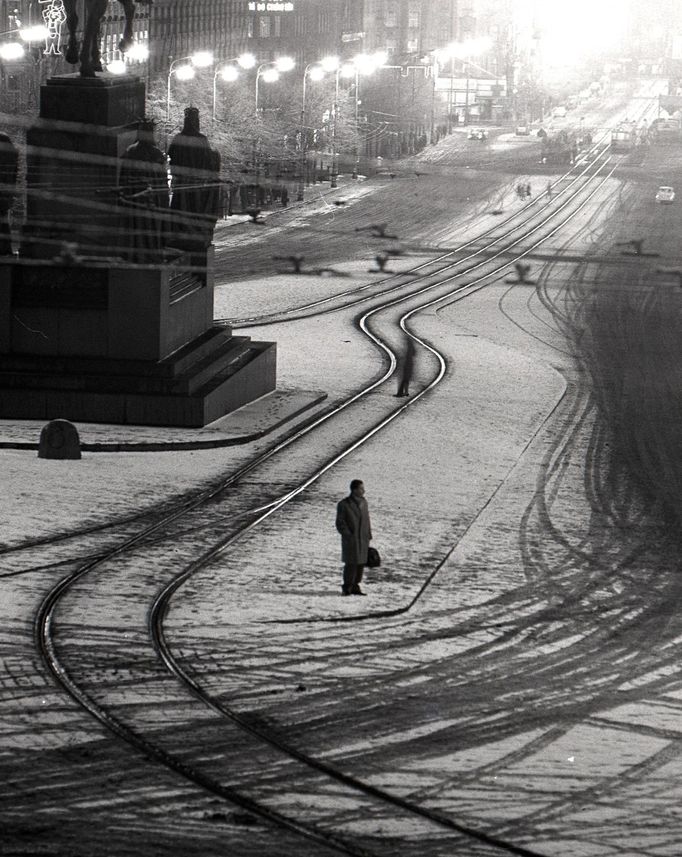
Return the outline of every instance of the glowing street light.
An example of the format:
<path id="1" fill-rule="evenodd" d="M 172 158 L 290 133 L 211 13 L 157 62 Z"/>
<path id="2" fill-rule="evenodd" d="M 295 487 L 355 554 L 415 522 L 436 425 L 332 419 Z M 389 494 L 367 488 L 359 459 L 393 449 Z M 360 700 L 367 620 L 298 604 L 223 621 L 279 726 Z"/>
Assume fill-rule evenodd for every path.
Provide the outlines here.
<path id="1" fill-rule="evenodd" d="M 295 66 L 295 61 L 291 58 L 286 56 L 278 58 L 274 61 L 274 65 L 278 72 L 286 72 L 292 70 Z"/>
<path id="2" fill-rule="evenodd" d="M 184 81 L 189 80 L 194 78 L 196 74 L 196 69 L 191 65 L 187 64 L 179 67 L 176 72 L 177 79 Z"/>
<path id="3" fill-rule="evenodd" d="M 466 83 L 464 113 L 464 123 L 468 124 L 469 114 L 469 92 L 470 68 L 472 57 L 481 55 L 492 47 L 492 40 L 486 37 L 475 39 L 468 39 L 461 42 L 454 42 L 435 52 L 436 62 L 450 60 L 451 65 L 450 72 L 451 82 L 449 96 L 449 113 L 452 114 L 453 99 L 452 82 L 454 75 L 454 62 L 456 58 L 462 61 L 466 77 Z"/>
<path id="4" fill-rule="evenodd" d="M 35 41 L 41 41 L 48 37 L 49 33 L 48 28 L 42 24 L 19 29 L 19 37 L 24 41 L 29 43 Z"/>
<path id="5" fill-rule="evenodd" d="M 273 82 L 279 79 L 280 73 L 288 71 L 295 67 L 295 61 L 288 57 L 280 57 L 278 59 L 260 64 L 257 69 L 255 87 L 255 105 L 256 113 L 258 112 L 259 96 L 259 81 L 261 76 L 265 82 Z"/>
<path id="6" fill-rule="evenodd" d="M 196 73 L 195 69 L 209 66 L 213 64 L 214 59 L 213 54 L 209 51 L 198 51 L 191 55 L 181 57 L 171 61 L 167 78 L 167 102 L 166 121 L 170 121 L 171 79 L 174 72 L 179 80 L 188 80 L 193 78 Z"/>
<path id="7" fill-rule="evenodd" d="M 22 58 L 25 53 L 25 49 L 23 45 L 17 42 L 7 42 L 9 43 L 0 44 L 0 58 L 7 61 L 17 60 Z"/>
<path id="8" fill-rule="evenodd" d="M 108 62 L 106 67 L 108 72 L 117 75 L 122 75 L 126 73 L 127 69 L 126 62 L 122 59 L 119 59 Z"/>
<path id="9" fill-rule="evenodd" d="M 339 58 L 335 56 L 328 56 L 319 61 L 319 66 L 326 72 L 335 72 L 339 68 L 340 62 Z"/>
<path id="10" fill-rule="evenodd" d="M 36 25 L 36 26 L 14 29 L 0 33 L 0 37 L 13 35 L 17 35 L 21 41 L 30 44 L 31 42 L 44 40 L 49 34 L 46 26 L 42 25 Z M 0 43 L 0 58 L 7 61 L 17 60 L 22 58 L 25 54 L 25 49 L 21 42 L 10 42 Z"/>
<path id="11" fill-rule="evenodd" d="M 208 67 L 212 65 L 214 61 L 213 53 L 209 51 L 199 51 L 191 55 L 190 59 L 193 66 L 199 68 Z"/>
<path id="12" fill-rule="evenodd" d="M 135 42 L 124 55 L 125 59 L 132 62 L 143 62 L 147 60 L 150 54 L 149 47 L 145 44 Z"/>
<path id="13" fill-rule="evenodd" d="M 249 69 L 254 67 L 256 63 L 256 59 L 254 55 L 250 53 L 244 53 L 239 56 L 220 61 L 216 68 L 213 79 L 213 106 L 212 113 L 214 123 L 216 119 L 217 91 L 217 81 L 219 76 L 226 83 L 236 82 L 240 75 L 240 69 Z"/>

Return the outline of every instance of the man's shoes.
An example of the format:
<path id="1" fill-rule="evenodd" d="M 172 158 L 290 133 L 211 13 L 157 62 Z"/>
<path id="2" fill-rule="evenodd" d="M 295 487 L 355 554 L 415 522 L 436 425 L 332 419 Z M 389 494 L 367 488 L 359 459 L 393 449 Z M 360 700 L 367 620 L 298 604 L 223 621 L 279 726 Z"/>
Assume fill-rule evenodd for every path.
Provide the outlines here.
<path id="1" fill-rule="evenodd" d="M 343 596 L 347 596 L 351 594 L 349 587 L 343 584 L 342 589 L 342 594 Z"/>
<path id="2" fill-rule="evenodd" d="M 361 590 L 359 586 L 355 586 L 357 587 L 353 587 L 350 591 L 350 594 L 355 595 L 365 596 L 366 594 Z"/>

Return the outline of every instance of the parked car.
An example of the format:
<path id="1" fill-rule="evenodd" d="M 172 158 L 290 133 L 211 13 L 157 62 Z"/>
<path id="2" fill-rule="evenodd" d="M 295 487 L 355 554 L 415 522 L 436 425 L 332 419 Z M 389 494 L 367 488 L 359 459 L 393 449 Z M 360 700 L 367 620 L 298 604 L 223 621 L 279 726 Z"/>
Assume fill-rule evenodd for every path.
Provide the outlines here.
<path id="1" fill-rule="evenodd" d="M 668 204 L 673 202 L 675 198 L 675 193 L 673 188 L 669 186 L 661 186 L 658 190 L 655 197 L 656 201 L 660 203 Z"/>
<path id="2" fill-rule="evenodd" d="M 556 118 L 564 118 L 567 114 L 567 110 L 565 106 L 556 106 L 552 112 L 552 116 Z"/>
<path id="3" fill-rule="evenodd" d="M 478 128 L 471 128 L 468 133 L 468 139 L 473 139 L 482 141 L 487 139 L 488 133 L 486 130 Z"/>
<path id="4" fill-rule="evenodd" d="M 523 124 L 516 126 L 515 135 L 520 136 L 528 136 L 530 133 L 530 129 L 528 125 Z"/>

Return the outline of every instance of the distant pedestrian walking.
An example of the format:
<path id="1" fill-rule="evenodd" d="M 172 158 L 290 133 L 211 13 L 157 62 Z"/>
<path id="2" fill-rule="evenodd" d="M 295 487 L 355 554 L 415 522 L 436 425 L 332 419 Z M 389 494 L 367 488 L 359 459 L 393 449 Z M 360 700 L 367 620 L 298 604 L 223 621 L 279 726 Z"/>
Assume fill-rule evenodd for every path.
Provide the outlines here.
<path id="1" fill-rule="evenodd" d="M 409 396 L 409 385 L 414 371 L 415 349 L 413 338 L 408 338 L 402 365 L 402 373 L 400 383 L 396 397 L 405 397 Z"/>
<path id="2" fill-rule="evenodd" d="M 365 499 L 364 483 L 357 478 L 350 482 L 350 495 L 337 504 L 336 527 L 341 536 L 342 548 L 342 560 L 344 564 L 342 595 L 366 595 L 360 588 L 364 567 L 367 563 L 368 548 L 372 537 L 368 505 Z"/>
<path id="3" fill-rule="evenodd" d="M 530 198 L 532 195 L 532 191 L 531 184 L 529 183 L 527 184 L 526 185 L 525 192 L 526 196 Z"/>

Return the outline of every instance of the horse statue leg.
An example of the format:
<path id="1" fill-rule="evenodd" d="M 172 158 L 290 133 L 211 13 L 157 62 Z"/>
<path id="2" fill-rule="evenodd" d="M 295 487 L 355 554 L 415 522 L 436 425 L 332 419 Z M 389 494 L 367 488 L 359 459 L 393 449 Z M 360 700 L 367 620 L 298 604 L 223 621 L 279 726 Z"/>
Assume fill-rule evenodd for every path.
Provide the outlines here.
<path id="1" fill-rule="evenodd" d="M 78 15 L 77 14 L 77 0 L 64 0 L 64 7 L 66 15 L 66 22 L 69 35 L 65 57 L 67 62 L 72 65 L 78 64 L 79 56 L 77 36 Z"/>
<path id="2" fill-rule="evenodd" d="M 125 25 L 123 35 L 119 43 L 119 49 L 123 54 L 132 46 L 134 41 L 133 36 L 133 25 L 135 10 L 135 0 L 119 0 L 124 9 L 125 19 Z"/>
<path id="3" fill-rule="evenodd" d="M 106 11 L 107 0 L 86 0 L 86 19 L 80 56 L 80 74 L 84 77 L 96 77 L 96 71 L 102 71 L 99 47 L 100 23 Z"/>

